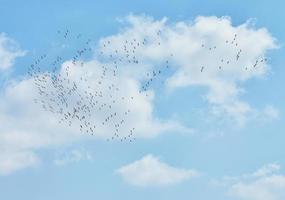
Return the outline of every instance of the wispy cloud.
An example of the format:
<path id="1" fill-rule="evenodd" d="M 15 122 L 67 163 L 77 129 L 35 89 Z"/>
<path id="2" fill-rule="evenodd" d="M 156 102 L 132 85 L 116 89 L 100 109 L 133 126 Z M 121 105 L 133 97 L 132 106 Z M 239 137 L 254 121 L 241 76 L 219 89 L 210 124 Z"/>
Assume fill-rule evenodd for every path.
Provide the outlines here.
<path id="1" fill-rule="evenodd" d="M 273 163 L 264 166 L 251 173 L 233 177 L 232 176 L 226 177 L 225 176 L 222 180 L 215 182 L 226 187 L 227 193 L 229 196 L 239 200 L 283 200 L 285 197 L 285 175 L 279 172 L 281 166 L 275 163 Z"/>
<path id="2" fill-rule="evenodd" d="M 58 166 L 63 166 L 69 164 L 78 162 L 83 161 L 92 161 L 93 159 L 93 157 L 89 152 L 81 150 L 75 149 L 68 152 L 67 151 L 64 155 L 60 156 L 53 161 L 54 164 Z"/>
<path id="3" fill-rule="evenodd" d="M 1 152 L 0 155 L 0 175 L 8 175 L 15 172 L 16 171 L 30 167 L 34 167 L 39 165 L 41 163 L 40 159 L 35 153 L 27 151 L 23 151 L 19 152 Z"/>
<path id="4" fill-rule="evenodd" d="M 26 51 L 21 50 L 18 44 L 12 39 L 8 37 L 7 36 L 6 34 L 2 33 L 0 33 L 0 70 L 5 70 L 11 67 L 14 63 L 16 58 L 19 57 L 24 56 L 26 53 Z"/>

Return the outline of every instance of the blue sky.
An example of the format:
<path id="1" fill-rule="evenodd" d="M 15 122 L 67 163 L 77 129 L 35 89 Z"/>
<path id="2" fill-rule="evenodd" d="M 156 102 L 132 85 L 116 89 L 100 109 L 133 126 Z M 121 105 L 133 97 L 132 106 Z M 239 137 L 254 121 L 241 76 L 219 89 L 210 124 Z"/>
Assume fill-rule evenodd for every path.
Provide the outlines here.
<path id="1" fill-rule="evenodd" d="M 11 1 L 0 0 L 0 33 L 5 33 L 5 37 L 11 39 L 3 49 L 10 53 L 17 53 L 11 66 L 5 68 L 2 61 L 8 54 L 1 57 L 1 34 L 0 41 L 0 86 L 1 91 L 0 114 L 0 147 L 5 153 L 0 154 L 0 199 L 38 199 L 42 200 L 49 199 L 142 199 L 249 200 L 279 200 L 285 197 L 285 163 L 283 150 L 284 142 L 284 104 L 285 96 L 282 90 L 285 71 L 283 67 L 285 52 L 283 46 L 285 40 L 283 21 L 285 16 L 283 11 L 284 1 L 212 1 L 208 0 L 196 1 L 114 1 L 108 0 L 99 2 L 93 1 Z M 203 16 L 206 24 L 215 26 L 223 16 L 229 16 L 232 24 L 227 28 L 235 28 L 251 19 L 255 25 L 245 28 L 244 43 L 250 52 L 246 58 L 250 63 L 255 56 L 268 58 L 267 65 L 262 66 L 269 70 L 260 75 L 254 74 L 243 82 L 241 78 L 244 74 L 237 76 L 230 73 L 213 80 L 222 80 L 221 92 L 207 81 L 213 77 L 209 75 L 201 80 L 191 76 L 185 78 L 194 79 L 200 84 L 189 84 L 185 86 L 177 86 L 174 77 L 172 84 L 154 87 L 155 96 L 153 100 L 145 100 L 140 111 L 144 112 L 144 106 L 153 108 L 150 119 L 135 122 L 142 128 L 136 143 L 107 142 L 101 138 L 81 137 L 59 125 L 49 127 L 50 115 L 29 115 L 24 107 L 33 108 L 34 113 L 38 112 L 33 104 L 27 105 L 26 97 L 32 96 L 23 89 L 28 83 L 27 68 L 34 59 L 46 52 L 53 57 L 60 54 L 67 59 L 80 44 L 70 40 L 70 49 L 64 51 L 58 47 L 66 41 L 58 36 L 57 31 L 69 29 L 74 34 L 80 33 L 85 38 L 91 38 L 95 51 L 102 48 L 102 44 L 109 36 L 118 37 L 118 33 L 126 34 L 126 26 L 133 35 L 139 34 L 130 18 L 131 15 L 141 23 L 162 23 L 163 28 L 179 35 L 179 29 L 174 27 L 179 22 L 184 22 L 191 31 L 195 24 L 199 24 L 198 16 Z M 175 54 L 173 71 L 192 70 L 179 54 Z M 236 103 L 242 103 L 245 107 L 250 106 L 249 111 L 237 116 L 223 109 L 235 108 Z M 226 98 L 220 101 L 215 99 L 218 95 L 224 95 L 228 85 L 233 87 L 229 90 L 244 90 L 237 95 L 225 94 Z M 217 115 L 210 112 L 214 109 L 224 110 Z M 167 35 L 165 43 L 176 40 Z M 173 49 L 180 53 L 179 46 L 174 43 Z M 222 34 L 228 30 L 217 29 L 217 34 Z M 259 34 L 257 30 L 266 29 L 266 33 Z M 210 34 L 209 41 L 216 41 L 215 37 Z M 168 20 L 164 25 L 161 21 L 166 16 Z M 254 37 L 246 36 L 250 29 Z M 217 17 L 212 21 L 208 21 L 212 15 Z M 32 126 L 43 127 L 34 131 Z M 96 55 L 87 61 L 97 60 Z M 17 47 L 9 51 L 9 45 Z M 135 70 L 128 68 L 130 72 L 136 74 Z M 11 139 L 14 134 L 21 137 Z M 166 131 L 158 129 L 165 126 Z M 194 62 L 200 62 L 199 57 Z M 156 125 L 156 119 L 161 120 Z"/>

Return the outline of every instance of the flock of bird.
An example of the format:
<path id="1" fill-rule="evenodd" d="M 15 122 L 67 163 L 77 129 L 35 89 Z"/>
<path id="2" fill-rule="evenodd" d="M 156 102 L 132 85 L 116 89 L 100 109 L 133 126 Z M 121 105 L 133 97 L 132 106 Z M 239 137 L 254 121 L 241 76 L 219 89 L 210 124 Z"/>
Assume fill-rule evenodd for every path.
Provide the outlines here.
<path id="1" fill-rule="evenodd" d="M 229 57 L 227 59 L 225 58 L 221 58 L 219 62 L 217 64 L 219 70 L 220 70 L 224 69 L 222 68 L 231 64 L 236 64 L 236 62 L 238 62 L 241 56 L 242 52 L 242 50 L 239 46 L 237 35 L 238 34 L 235 34 L 232 40 L 226 40 L 224 45 L 227 45 L 228 48 L 233 50 L 237 52 L 235 54 L 235 59 L 233 59 Z M 259 63 L 262 63 L 267 61 L 267 59 L 265 58 L 257 58 L 252 66 L 246 66 L 245 65 L 244 70 L 248 70 L 251 68 L 256 68 Z M 218 49 L 217 46 L 212 46 L 208 47 L 204 44 L 202 44 L 201 47 L 202 48 L 211 52 L 212 51 L 214 51 Z M 206 66 L 201 66 L 200 71 L 201 72 L 203 72 L 206 68 Z"/>
<path id="2" fill-rule="evenodd" d="M 39 104 L 44 110 L 57 115 L 59 123 L 65 123 L 69 126 L 74 126 L 83 133 L 94 135 L 103 130 L 107 130 L 111 132 L 110 137 L 106 140 L 110 141 L 115 140 L 132 142 L 136 140 L 135 134 L 136 128 L 129 124 L 132 112 L 131 105 L 137 99 L 133 96 L 123 95 L 124 88 L 120 88 L 116 81 L 120 75 L 120 66 L 143 64 L 143 59 L 139 58 L 138 50 L 142 50 L 147 46 L 149 42 L 156 46 L 161 46 L 161 31 L 157 30 L 154 42 L 144 38 L 140 39 L 136 38 L 131 38 L 121 42 L 121 46 L 114 49 L 111 40 L 104 41 L 99 55 L 107 61 L 102 65 L 97 80 L 90 80 L 87 73 L 82 75 L 77 79 L 72 76 L 74 67 L 84 68 L 83 56 L 93 52 L 90 39 L 84 41 L 83 47 L 77 49 L 74 55 L 70 58 L 71 62 L 68 62 L 64 68 L 62 64 L 67 60 L 61 56 L 57 56 L 48 65 L 53 68 L 50 70 L 43 70 L 41 65 L 45 62 L 49 62 L 47 54 L 40 55 L 29 67 L 28 73 L 33 79 L 39 95 L 34 101 Z M 161 66 L 151 70 L 144 75 L 144 81 L 138 91 L 139 95 L 144 95 L 149 96 L 147 92 L 155 81 L 161 79 L 170 67 L 170 61 L 174 56 L 172 52 L 167 59 L 162 62 Z M 225 44 L 229 45 L 236 49 L 236 61 L 238 61 L 242 55 L 242 51 L 239 46 L 236 33 L 232 41 L 226 40 Z M 66 30 L 57 32 L 59 36 L 66 40 L 72 37 L 71 31 Z M 221 59 L 217 69 L 222 69 L 224 65 L 229 65 L 232 61 L 225 59 Z M 208 47 L 206 44 L 201 44 L 201 48 L 210 51 L 214 51 L 219 47 L 215 46 Z M 265 58 L 261 59 L 257 59 L 253 67 L 257 66 L 259 62 L 266 62 Z M 201 66 L 200 72 L 207 70 L 207 66 Z M 79 40 L 83 35 L 78 34 L 73 38 Z M 119 111 L 118 112 L 122 107 L 127 109 Z M 86 69 L 81 70 L 86 72 Z"/>

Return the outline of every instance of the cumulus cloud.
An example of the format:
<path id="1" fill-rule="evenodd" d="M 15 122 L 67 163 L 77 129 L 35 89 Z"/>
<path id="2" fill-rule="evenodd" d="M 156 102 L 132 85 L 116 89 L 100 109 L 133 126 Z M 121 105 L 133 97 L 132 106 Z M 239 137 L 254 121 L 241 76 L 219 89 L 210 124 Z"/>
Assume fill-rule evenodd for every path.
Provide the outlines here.
<path id="1" fill-rule="evenodd" d="M 226 186 L 228 195 L 236 199 L 241 200 L 281 200 L 285 198 L 285 176 L 279 172 L 281 166 L 277 164 L 273 163 L 274 164 L 269 164 L 264 166 L 252 173 L 239 176 L 235 177 L 228 177 L 224 178 L 221 182 L 224 186 Z"/>
<path id="2" fill-rule="evenodd" d="M 111 137 L 114 133 L 113 127 L 109 126 L 100 126 L 101 122 L 105 119 L 107 115 L 104 110 L 100 112 L 97 109 L 96 115 L 92 115 L 89 120 L 98 125 L 94 136 L 87 135 L 80 132 L 78 123 L 76 122 L 71 126 L 65 123 L 59 124 L 61 117 L 53 113 L 47 112 L 43 109 L 41 104 L 35 104 L 33 100 L 38 99 L 39 103 L 43 100 L 48 100 L 40 98 L 32 78 L 27 78 L 19 82 L 13 81 L 4 89 L 0 102 L 0 145 L 5 151 L 10 152 L 35 151 L 39 149 L 47 149 L 54 146 L 89 140 L 96 138 L 106 139 Z M 126 119 L 127 123 L 121 128 L 126 137 L 131 128 L 135 127 L 135 138 L 150 138 L 162 133 L 170 131 L 181 132 L 190 132 L 191 130 L 177 122 L 172 120 L 161 120 L 153 115 L 153 108 L 154 92 L 149 92 L 149 95 L 139 94 L 139 84 L 137 80 L 131 77 L 121 75 L 116 80 L 106 79 L 106 83 L 99 88 L 103 91 L 108 90 L 108 86 L 113 82 L 117 87 L 121 89 L 118 93 L 111 93 L 108 95 L 113 95 L 114 99 L 118 99 L 118 103 L 113 105 L 112 112 L 123 113 L 127 110 L 131 111 Z M 83 95 L 84 91 L 98 87 L 98 75 L 101 68 L 100 63 L 94 60 L 84 62 L 84 68 L 77 66 L 73 66 L 69 60 L 62 64 L 61 73 L 65 73 L 65 69 L 69 64 L 70 68 L 70 80 L 74 81 L 78 81 L 79 92 Z M 86 68 L 89 69 L 86 78 L 88 83 L 79 81 L 82 74 L 86 74 Z M 109 101 L 108 97 L 106 96 L 99 101 L 105 102 Z M 119 101 L 123 95 L 127 100 Z M 131 103 L 131 97 L 135 100 Z"/>
<path id="3" fill-rule="evenodd" d="M 0 33 L 0 70 L 5 70 L 11 67 L 14 63 L 16 58 L 19 57 L 23 56 L 27 53 L 25 51 L 21 50 L 18 44 L 12 39 L 6 36 L 6 34 L 2 33 Z"/>
<path id="4" fill-rule="evenodd" d="M 175 184 L 185 181 L 197 176 L 199 174 L 196 170 L 188 169 L 184 169 L 176 168 L 160 161 L 158 158 L 150 154 L 145 156 L 141 159 L 120 168 L 116 172 L 122 176 L 124 180 L 133 185 L 138 186 L 163 186 Z"/>
<path id="5" fill-rule="evenodd" d="M 198 17 L 192 22 L 179 22 L 171 24 L 167 22 L 167 17 L 160 20 L 155 20 L 151 17 L 130 15 L 127 19 L 129 26 L 116 35 L 103 39 L 102 44 L 107 40 L 111 40 L 115 47 L 122 41 L 132 38 L 146 38 L 147 43 L 146 47 L 139 51 L 139 55 L 151 63 L 156 63 L 143 68 L 146 69 L 156 67 L 162 58 L 168 58 L 171 53 L 175 55 L 170 59 L 175 69 L 173 74 L 167 77 L 166 85 L 169 90 L 173 90 L 179 87 L 199 86 L 207 88 L 207 92 L 204 97 L 210 105 L 211 113 L 216 115 L 234 119 L 241 125 L 245 123 L 248 115 L 257 112 L 249 103 L 240 99 L 240 97 L 245 91 L 242 84 L 249 79 L 264 77 L 270 70 L 265 58 L 266 54 L 269 50 L 277 48 L 276 40 L 270 34 L 266 28 L 255 28 L 250 21 L 244 23 L 237 26 L 232 25 L 230 17 Z M 155 37 L 159 30 L 161 36 L 159 38 Z M 133 73 L 141 73 L 142 69 L 138 70 Z M 128 73 L 133 72 L 130 69 Z"/>
<path id="6" fill-rule="evenodd" d="M 269 67 L 265 61 L 258 63 L 257 67 L 253 68 L 256 59 L 261 59 L 265 56 L 267 51 L 276 47 L 274 39 L 265 28 L 256 29 L 247 22 L 238 26 L 234 27 L 228 17 L 199 17 L 193 22 L 184 22 L 168 23 L 166 18 L 155 20 L 151 17 L 130 15 L 124 20 L 128 24 L 117 34 L 101 39 L 96 47 L 94 56 L 88 60 L 82 60 L 84 67 L 72 64 L 68 59 L 62 62 L 59 73 L 63 75 L 68 65 L 70 70 L 70 81 L 79 82 L 80 92 L 88 91 L 99 87 L 103 91 L 107 91 L 110 84 L 114 84 L 121 88 L 120 92 L 112 94 L 118 98 L 125 95 L 126 101 L 113 106 L 113 110 L 122 113 L 126 110 L 131 110 L 128 120 L 122 131 L 126 133 L 132 128 L 136 128 L 136 137 L 151 138 L 168 131 L 177 132 L 192 132 L 192 130 L 173 120 L 163 120 L 154 115 L 154 102 L 157 92 L 154 87 L 145 92 L 139 93 L 141 84 L 147 80 L 147 72 L 163 66 L 167 60 L 171 70 L 162 76 L 167 90 L 174 90 L 179 87 L 202 86 L 208 89 L 205 97 L 214 114 L 229 116 L 243 123 L 247 115 L 254 109 L 246 102 L 239 99 L 244 90 L 242 83 L 249 79 L 263 76 L 269 71 Z M 33 102 L 35 98 L 40 98 L 31 78 L 26 77 L 20 81 L 11 81 L 1 94 L 0 103 L 0 146 L 7 152 L 19 154 L 23 152 L 34 152 L 39 149 L 45 149 L 53 146 L 72 143 L 92 138 L 106 138 L 113 135 L 114 130 L 99 126 L 94 137 L 82 135 L 76 125 L 70 127 L 66 124 L 58 124 L 59 116 L 43 111 L 40 104 L 35 105 Z M 145 45 L 137 49 L 136 54 L 138 61 L 136 65 L 126 62 L 118 66 L 120 75 L 115 78 L 108 78 L 105 83 L 99 86 L 98 81 L 99 76 L 102 72 L 102 65 L 111 65 L 114 60 L 100 57 L 100 52 L 104 50 L 107 56 L 117 48 L 118 57 L 123 56 L 122 46 L 126 40 L 135 39 L 141 42 L 146 39 Z M 14 52 L 13 56 L 1 57 L 1 43 L 3 47 L 8 43 L 15 44 L 2 33 L 0 41 L 0 62 L 4 63 L 0 68 L 5 69 L 11 66 L 16 57 L 25 54 L 15 47 L 7 51 L 2 50 L 2 52 Z M 106 113 L 99 112 L 90 118 L 91 122 L 99 123 L 106 117 Z M 238 47 L 232 47 L 225 43 L 225 40 L 231 41 L 236 33 L 237 36 Z M 273 118 L 279 116 L 274 109 L 270 108 L 265 112 Z M 219 63 L 222 58 L 226 62 L 230 60 L 230 64 L 219 69 Z M 242 49 L 240 59 L 234 63 L 238 49 Z M 80 82 L 81 76 L 85 77 L 88 83 Z M 110 41 L 110 45 L 106 49 L 103 45 Z M 130 97 L 134 97 L 136 101 L 130 102 Z M 201 66 L 205 67 L 201 74 Z M 27 165 L 22 161 L 23 166 Z M 210 53 L 209 48 L 213 48 Z"/>
<path id="7" fill-rule="evenodd" d="M 79 140 L 80 136 L 73 131 L 70 127 L 62 125 L 58 125 L 58 121 L 57 117 L 49 113 L 43 111 L 43 109 L 37 105 L 33 103 L 33 99 L 37 96 L 33 86 L 32 80 L 23 80 L 23 81 L 10 84 L 1 95 L 0 106 L 0 145 L 1 149 L 0 156 L 12 165 L 5 165 L 5 169 L 0 167 L 0 171 L 4 172 L 9 169 L 10 174 L 11 172 L 31 166 L 41 160 L 40 156 L 36 155 L 35 151 L 42 148 L 52 147 L 53 145 L 67 144 L 72 141 Z M 12 167 L 14 163 L 18 167 Z M 4 175 L 8 173 L 0 173 Z M 30 159 L 25 159 L 25 156 Z"/>

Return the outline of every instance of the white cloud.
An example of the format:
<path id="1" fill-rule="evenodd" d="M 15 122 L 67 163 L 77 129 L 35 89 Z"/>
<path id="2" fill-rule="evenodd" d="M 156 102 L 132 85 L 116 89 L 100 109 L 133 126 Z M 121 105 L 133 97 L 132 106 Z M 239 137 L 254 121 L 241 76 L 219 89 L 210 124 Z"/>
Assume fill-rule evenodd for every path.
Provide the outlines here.
<path id="1" fill-rule="evenodd" d="M 278 172 L 281 168 L 281 166 L 277 164 L 273 163 L 271 164 L 269 164 L 262 167 L 256 171 L 252 174 L 254 177 L 258 177 L 270 175 L 273 173 Z"/>
<path id="2" fill-rule="evenodd" d="M 265 28 L 253 29 L 248 22 L 236 27 L 232 26 L 229 18 L 205 17 L 198 17 L 193 23 L 179 22 L 172 24 L 167 24 L 167 18 L 155 22 L 151 17 L 130 15 L 127 19 L 129 24 L 117 34 L 102 39 L 94 51 L 98 53 L 90 61 L 84 61 L 84 67 L 74 66 L 67 60 L 61 65 L 61 74 L 65 74 L 65 69 L 70 65 L 70 79 L 77 82 L 81 92 L 99 88 L 109 96 L 108 87 L 112 82 L 121 89 L 118 93 L 112 93 L 115 99 L 119 99 L 123 95 L 128 101 L 132 97 L 136 98 L 134 102 L 120 101 L 111 109 L 115 112 L 122 113 L 128 109 L 132 110 L 127 118 L 128 123 L 123 126 L 122 133 L 127 134 L 131 128 L 135 127 L 135 137 L 142 137 L 151 138 L 168 131 L 179 132 L 192 132 L 192 130 L 182 125 L 177 121 L 160 119 L 154 115 L 154 102 L 156 91 L 151 89 L 145 93 L 139 93 L 141 81 L 145 81 L 147 72 L 165 64 L 165 60 L 169 60 L 169 65 L 173 67 L 174 74 L 165 77 L 167 89 L 172 90 L 178 87 L 199 86 L 204 86 L 208 88 L 208 92 L 205 97 L 212 108 L 212 111 L 218 115 L 224 115 L 232 117 L 242 123 L 246 120 L 246 115 L 253 110 L 249 104 L 239 99 L 240 94 L 244 92 L 241 84 L 248 79 L 265 75 L 269 68 L 264 61 L 255 69 L 244 70 L 244 66 L 252 66 L 256 58 L 263 57 L 268 50 L 276 47 L 274 40 Z M 1 94 L 0 103 L 0 146 L 7 152 L 33 152 L 39 149 L 46 149 L 52 146 L 76 142 L 92 138 L 79 133 L 78 124 L 70 127 L 66 124 L 58 124 L 59 117 L 50 113 L 44 112 L 39 104 L 35 105 L 32 101 L 39 96 L 33 84 L 33 80 L 28 77 L 20 81 L 12 81 Z M 125 63 L 121 64 L 118 68 L 120 75 L 115 78 L 108 78 L 104 84 L 98 85 L 99 74 L 102 73 L 102 65 L 110 65 L 113 61 L 99 57 L 100 51 L 112 52 L 118 48 L 118 56 L 122 56 L 122 44 L 133 37 L 141 42 L 144 38 L 148 39 L 145 45 L 137 49 L 136 55 L 140 63 L 136 65 Z M 234 60 L 235 50 L 229 48 L 223 43 L 226 39 L 231 40 L 236 32 L 238 35 L 239 47 L 244 50 L 238 62 L 229 66 L 224 66 L 222 70 L 218 70 L 216 65 L 220 58 Z M 94 138 L 105 138 L 113 135 L 114 130 L 99 125 Z M 13 56 L 8 61 L 0 56 L 0 62 L 6 63 L 2 69 L 10 67 L 16 57 L 25 54 L 15 47 Z M 106 112 L 96 112 L 96 115 L 90 117 L 91 122 L 100 123 L 106 116 Z M 206 45 L 218 45 L 213 55 L 201 48 L 202 42 Z M 272 109 L 267 109 L 266 113 L 274 118 L 278 114 Z M 86 76 L 88 84 L 80 81 L 80 76 Z M 103 44 L 110 40 L 110 47 L 106 49 Z M 206 66 L 202 74 L 200 71 L 202 64 Z M 161 36 L 157 37 L 157 30 L 161 30 Z M 2 35 L 2 39 L 4 43 L 8 38 Z M 102 102 L 107 100 L 103 98 Z"/>
<path id="3" fill-rule="evenodd" d="M 26 151 L 22 151 L 20 152 L 1 152 L 0 157 L 0 175 L 8 175 L 16 171 L 29 167 L 34 167 L 40 164 L 40 160 L 36 154 L 32 152 Z"/>
<path id="4" fill-rule="evenodd" d="M 268 106 L 265 106 L 262 112 L 262 117 L 266 120 L 276 120 L 280 118 L 280 112 L 275 106 L 271 105 L 266 105 Z"/>
<path id="5" fill-rule="evenodd" d="M 156 157 L 150 154 L 145 156 L 141 159 L 132 163 L 122 167 L 116 171 L 118 173 L 130 184 L 137 186 L 164 186 L 168 185 L 175 184 L 188 180 L 200 174 L 194 170 L 176 168 L 168 165 L 168 164 L 162 162 Z"/>
<path id="6" fill-rule="evenodd" d="M 16 58 L 19 57 L 23 56 L 27 53 L 25 51 L 21 50 L 16 42 L 12 39 L 6 36 L 6 34 L 2 33 L 0 33 L 0 70 L 4 70 L 10 68 L 14 63 Z"/>
<path id="7" fill-rule="evenodd" d="M 173 90 L 178 87 L 200 86 L 208 88 L 205 98 L 209 104 L 213 113 L 216 115 L 234 119 L 241 125 L 245 123 L 249 115 L 256 112 L 255 108 L 252 108 L 250 104 L 240 99 L 241 94 L 245 92 L 243 85 L 246 80 L 265 76 L 270 69 L 264 58 L 269 49 L 277 48 L 275 40 L 265 28 L 261 28 L 257 29 L 253 27 L 250 21 L 237 26 L 232 26 L 230 17 L 197 17 L 194 22 L 179 22 L 172 24 L 168 23 L 166 18 L 157 21 L 150 17 L 130 15 L 126 21 L 130 24 L 128 28 L 123 29 L 120 34 L 103 39 L 101 45 L 108 40 L 112 41 L 113 46 L 119 48 L 120 41 L 136 38 L 140 40 L 147 37 L 147 45 L 139 51 L 139 55 L 152 64 L 143 67 L 146 69 L 150 69 L 158 64 L 164 58 L 169 58 L 175 67 L 175 72 L 167 80 L 166 84 L 169 90 Z M 161 36 L 156 38 L 156 33 L 161 30 Z M 142 69 L 136 69 L 136 73 L 141 73 Z M 253 67 L 257 59 L 259 60 L 257 66 Z M 170 58 L 169 57 L 173 52 L 174 56 Z M 238 60 L 237 55 L 241 49 Z M 127 73 L 131 73 L 131 68 Z M 201 67 L 204 67 L 202 72 Z"/>
<path id="8" fill-rule="evenodd" d="M 89 152 L 75 149 L 68 152 L 66 153 L 62 156 L 61 156 L 53 161 L 54 164 L 58 166 L 61 166 L 76 162 L 87 160 L 85 161 L 92 161 L 93 159 L 93 157 Z"/>
<path id="9" fill-rule="evenodd" d="M 283 200 L 285 197 L 285 176 L 278 171 L 282 168 L 280 165 L 273 163 L 274 164 L 269 164 L 261 168 L 250 174 L 245 174 L 240 176 L 234 177 L 226 177 L 221 181 L 222 185 L 226 186 L 228 195 L 235 199 L 242 200 Z"/>
<path id="10" fill-rule="evenodd" d="M 254 181 L 247 183 L 243 182 L 239 182 L 233 185 L 229 191 L 231 195 L 237 197 L 238 199 L 245 200 L 283 200 L 285 197 L 285 176 L 281 175 L 271 175 L 271 176 L 260 178 Z"/>
<path id="11" fill-rule="evenodd" d="M 40 104 L 34 104 L 34 99 L 39 97 L 32 79 L 28 78 L 19 82 L 12 82 L 3 92 L 0 101 L 0 146 L 5 150 L 9 152 L 35 151 L 39 149 L 47 149 L 54 146 L 73 143 L 96 138 L 110 138 L 114 133 L 113 127 L 109 126 L 100 126 L 101 122 L 107 117 L 108 113 L 96 111 L 96 115 L 91 115 L 90 121 L 99 124 L 94 136 L 90 136 L 80 132 L 78 122 L 76 122 L 70 127 L 66 124 L 59 124 L 60 116 L 47 112 L 43 110 Z M 154 92 L 150 93 L 148 97 L 138 93 L 138 81 L 130 77 L 122 76 L 116 79 L 114 83 L 121 89 L 119 93 L 112 93 L 115 99 L 120 99 L 122 95 L 126 97 L 126 101 L 119 101 L 113 107 L 112 112 L 123 113 L 130 108 L 130 114 L 126 119 L 127 123 L 122 128 L 122 137 L 126 136 L 131 128 L 135 126 L 135 138 L 150 138 L 167 131 L 184 132 L 192 131 L 173 120 L 160 120 L 153 115 L 153 106 Z M 79 82 L 80 91 L 83 95 L 84 90 L 88 90 L 88 86 L 94 87 L 98 87 L 97 81 L 100 67 L 98 62 L 93 60 L 85 63 L 86 68 L 75 66 L 71 67 L 70 72 L 71 80 L 78 80 L 82 74 L 86 73 L 85 69 L 89 69 L 88 85 L 82 82 Z M 107 79 L 105 85 L 100 88 L 108 94 L 108 86 L 112 82 Z M 71 62 L 65 62 L 62 67 L 62 72 L 69 63 Z M 132 95 L 135 99 L 132 104 L 130 101 Z M 102 102 L 106 101 L 106 99 L 101 99 Z M 21 163 L 25 166 L 25 161 Z"/>

